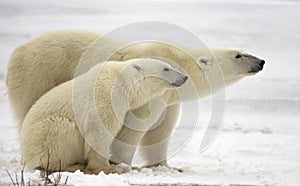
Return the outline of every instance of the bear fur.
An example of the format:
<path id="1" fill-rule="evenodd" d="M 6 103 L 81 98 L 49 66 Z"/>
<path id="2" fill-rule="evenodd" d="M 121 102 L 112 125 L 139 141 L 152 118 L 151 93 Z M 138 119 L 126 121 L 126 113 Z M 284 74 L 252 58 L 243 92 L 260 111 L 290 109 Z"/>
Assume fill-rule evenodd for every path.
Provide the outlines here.
<path id="1" fill-rule="evenodd" d="M 111 62 L 104 64 L 99 64 L 95 66 L 86 73 L 72 80 L 66 82 L 52 89 L 42 96 L 31 108 L 25 118 L 20 135 L 22 158 L 28 169 L 40 169 L 45 170 L 47 166 L 49 171 L 73 171 L 80 169 L 86 173 L 97 174 L 101 171 L 108 173 L 121 173 L 122 169 L 113 165 L 108 162 L 111 144 L 121 128 L 127 113 L 131 109 L 136 109 L 158 96 L 162 96 L 167 91 L 180 86 L 187 80 L 187 76 L 179 72 L 166 63 L 155 59 L 133 59 L 123 63 L 115 62 Z M 129 107 L 121 103 L 128 100 Z M 147 130 L 148 126 L 138 126 Z M 113 107 L 114 103 L 118 104 Z"/>
<path id="2" fill-rule="evenodd" d="M 78 63 L 81 56 L 88 47 L 99 35 L 90 32 L 74 31 L 61 31 L 57 32 L 52 32 L 44 34 L 16 48 L 13 53 L 8 64 L 8 69 L 6 78 L 6 82 L 8 89 L 8 93 L 10 102 L 19 124 L 21 124 L 32 105 L 44 94 L 49 90 L 54 87 L 73 78 L 74 71 Z M 56 65 L 62 61 L 61 65 Z M 63 69 L 63 65 L 67 65 Z M 40 86 L 35 86 L 34 84 L 38 85 Z"/>
<path id="3" fill-rule="evenodd" d="M 59 31 L 42 34 L 43 35 L 17 48 L 12 55 L 8 67 L 7 80 L 8 94 L 17 119 L 22 122 L 26 114 L 35 101 L 49 90 L 63 82 L 67 81 L 73 78 L 75 73 L 75 69 L 84 53 L 94 41 L 101 37 L 97 34 L 83 31 Z M 211 67 L 215 65 L 219 65 L 222 75 L 218 74 L 210 79 L 218 81 L 220 76 L 224 78 L 225 86 L 232 84 L 247 76 L 253 75 L 261 69 L 264 61 L 254 56 L 239 50 L 227 49 L 193 49 L 192 54 L 199 57 L 197 60 L 185 52 L 185 47 L 174 46 L 162 43 L 138 43 L 123 48 L 112 55 L 109 60 L 122 61 L 137 58 L 154 56 L 164 58 L 176 68 L 180 69 L 189 75 L 189 80 L 180 88 L 188 90 L 184 93 L 190 93 L 189 88 L 192 84 L 196 89 L 196 95 L 186 95 L 182 101 L 197 99 L 209 95 L 213 92 L 224 87 L 222 83 L 217 83 L 211 91 L 206 74 L 210 72 Z M 148 131 L 136 131 L 129 128 L 125 125 L 122 128 L 117 137 L 118 140 L 133 146 L 130 150 L 116 145 L 112 150 L 116 157 L 115 162 L 121 161 L 130 164 L 137 145 L 148 146 L 155 144 L 160 144 L 158 148 L 154 149 L 150 148 L 142 152 L 144 159 L 148 162 L 149 166 L 154 166 L 161 165 L 168 166 L 166 159 L 168 143 L 168 139 L 178 118 L 180 106 L 180 104 L 171 104 L 164 106 L 158 103 L 153 103 L 152 105 L 156 113 L 151 115 L 148 102 L 146 104 L 136 109 L 131 109 L 135 116 L 142 119 L 152 117 L 149 121 L 158 126 Z M 85 55 L 93 64 L 89 66 L 81 73 L 85 72 L 94 65 L 101 59 L 101 53 L 96 51 L 94 55 Z M 170 103 L 179 99 L 177 94 L 172 91 L 168 91 L 163 95 L 166 99 L 171 98 Z M 108 39 L 103 47 L 109 49 L 116 42 Z M 129 123 L 132 121 L 129 115 L 125 120 Z M 135 140 L 138 135 L 140 140 Z M 19 126 L 20 131 L 23 126 Z M 134 136 L 134 140 L 130 138 Z"/>

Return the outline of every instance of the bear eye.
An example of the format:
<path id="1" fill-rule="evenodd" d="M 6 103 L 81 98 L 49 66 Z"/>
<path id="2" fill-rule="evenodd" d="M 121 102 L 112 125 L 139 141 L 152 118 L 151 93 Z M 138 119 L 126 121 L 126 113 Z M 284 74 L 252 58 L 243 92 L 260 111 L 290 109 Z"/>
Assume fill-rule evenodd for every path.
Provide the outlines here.
<path id="1" fill-rule="evenodd" d="M 133 66 L 136 70 L 140 72 L 141 70 L 142 72 L 142 69 L 139 65 L 135 64 Z"/>
<path id="2" fill-rule="evenodd" d="M 242 57 L 242 56 L 238 54 L 238 56 L 237 54 L 235 58 L 237 58 L 237 59 Z"/>
<path id="3" fill-rule="evenodd" d="M 169 71 L 169 69 L 170 68 L 166 67 L 165 66 L 164 71 Z"/>

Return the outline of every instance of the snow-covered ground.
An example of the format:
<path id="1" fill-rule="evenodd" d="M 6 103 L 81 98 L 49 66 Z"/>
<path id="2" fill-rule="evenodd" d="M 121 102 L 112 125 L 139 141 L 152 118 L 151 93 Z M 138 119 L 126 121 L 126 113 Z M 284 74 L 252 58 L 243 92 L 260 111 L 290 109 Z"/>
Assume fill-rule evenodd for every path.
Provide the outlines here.
<path id="1" fill-rule="evenodd" d="M 267 61 L 264 70 L 255 76 L 246 78 L 237 84 L 227 89 L 226 113 L 223 128 L 213 144 L 204 152 L 198 152 L 206 116 L 200 119 L 200 125 L 190 141 L 184 149 L 169 160 L 170 165 L 182 167 L 187 171 L 180 173 L 163 168 L 145 169 L 138 172 L 134 170 L 122 175 L 84 175 L 79 172 L 69 175 L 68 183 L 76 185 L 113 185 L 147 183 L 181 183 L 218 184 L 223 185 L 230 184 L 284 185 L 295 186 L 300 185 L 300 65 L 299 61 L 300 57 L 300 2 L 295 0 L 285 1 L 276 0 L 252 1 L 248 0 L 244 1 L 231 0 L 219 1 L 200 0 L 152 1 L 141 0 L 105 1 L 54 0 L 50 1 L 28 0 L 0 0 L 0 79 L 3 78 L 9 56 L 15 47 L 35 36 L 46 31 L 64 29 L 84 29 L 101 33 L 107 32 L 117 27 L 133 22 L 149 20 L 164 21 L 179 25 L 193 32 L 210 48 L 239 48 L 259 56 Z M 20 151 L 16 131 L 9 106 L 7 96 L 2 97 L 6 91 L 3 80 L 0 80 L 0 90 L 1 99 L 0 126 L 0 185 L 10 182 L 5 169 L 13 173 L 21 170 L 20 159 Z M 26 172 L 25 177 L 33 180 L 39 178 L 38 172 L 32 173 Z M 205 100 L 199 103 L 208 105 L 209 100 Z M 183 127 L 182 132 L 189 131 Z M 192 115 L 194 110 L 189 110 Z"/>

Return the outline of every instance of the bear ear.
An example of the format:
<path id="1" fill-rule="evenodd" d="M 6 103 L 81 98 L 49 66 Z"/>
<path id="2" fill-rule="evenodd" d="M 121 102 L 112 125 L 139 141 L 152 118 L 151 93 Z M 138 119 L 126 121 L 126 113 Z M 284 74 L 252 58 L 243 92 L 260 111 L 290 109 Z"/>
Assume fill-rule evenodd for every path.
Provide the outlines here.
<path id="1" fill-rule="evenodd" d="M 135 64 L 133 64 L 133 66 L 138 72 L 142 71 L 142 69 L 139 65 Z"/>
<path id="2" fill-rule="evenodd" d="M 211 64 L 211 60 L 208 59 L 204 57 L 199 57 L 197 60 L 197 62 L 200 66 L 202 69 L 207 69 Z"/>

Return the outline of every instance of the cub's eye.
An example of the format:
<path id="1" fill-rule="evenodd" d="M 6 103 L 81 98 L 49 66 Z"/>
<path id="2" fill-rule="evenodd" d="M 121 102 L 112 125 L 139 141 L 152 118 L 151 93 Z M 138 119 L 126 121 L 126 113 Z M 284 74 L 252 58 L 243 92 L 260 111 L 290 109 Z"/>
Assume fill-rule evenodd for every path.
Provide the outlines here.
<path id="1" fill-rule="evenodd" d="M 165 67 L 164 70 L 165 71 L 169 71 L 169 68 Z"/>
<path id="2" fill-rule="evenodd" d="M 235 58 L 241 58 L 242 56 L 238 54 L 238 56 L 237 54 Z"/>

